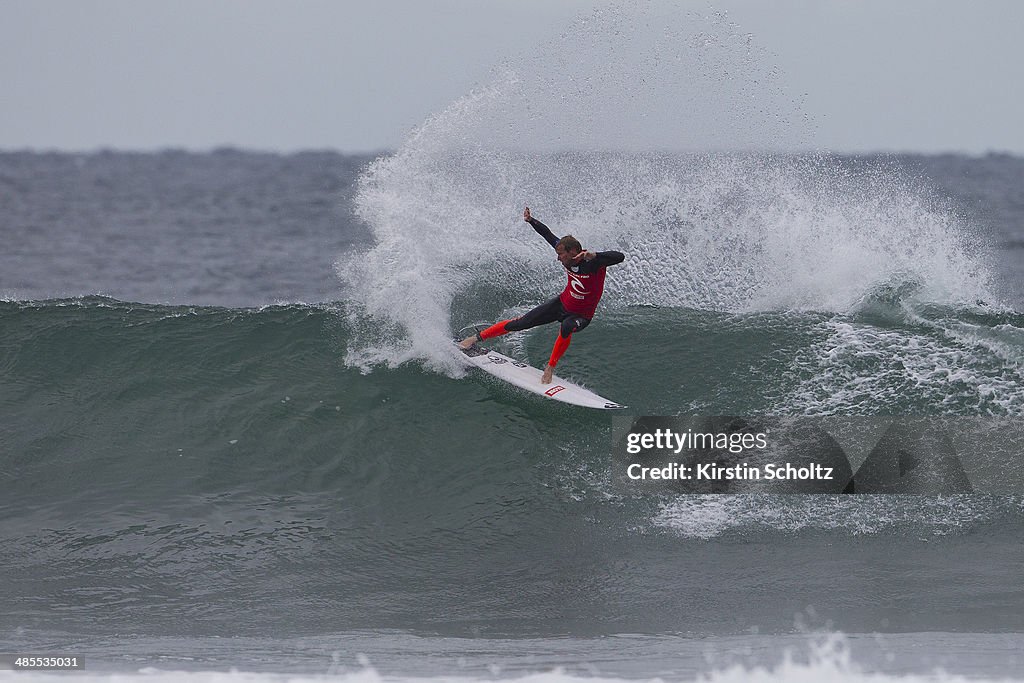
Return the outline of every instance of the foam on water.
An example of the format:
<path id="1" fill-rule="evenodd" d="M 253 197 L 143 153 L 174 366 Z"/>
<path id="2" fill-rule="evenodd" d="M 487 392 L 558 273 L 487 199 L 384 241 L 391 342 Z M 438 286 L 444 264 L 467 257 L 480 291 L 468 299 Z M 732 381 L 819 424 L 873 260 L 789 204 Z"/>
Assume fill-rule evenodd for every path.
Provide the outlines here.
<path id="1" fill-rule="evenodd" d="M 998 680 L 1007 683 L 1024 679 L 965 677 L 945 672 L 938 667 L 927 673 L 901 674 L 866 671 L 853 660 L 842 634 L 832 634 L 816 643 L 807 657 L 796 656 L 788 650 L 781 662 L 774 665 L 735 664 L 723 667 L 712 667 L 696 676 L 623 677 L 603 675 L 592 665 L 593 673 L 588 675 L 570 672 L 560 668 L 521 675 L 503 675 L 497 668 L 486 676 L 459 674 L 434 676 L 386 675 L 375 669 L 364 656 L 359 658 L 362 668 L 352 671 L 343 670 L 321 674 L 293 674 L 238 671 L 179 671 L 147 667 L 133 673 L 104 673 L 82 672 L 75 675 L 74 680 L 90 683 L 127 683 L 131 681 L 145 681 L 153 683 L 186 681 L 192 683 L 475 683 L 610 683 L 670 683 L 674 681 L 700 681 L 706 683 L 913 683 L 981 683 Z M 67 680 L 67 673 L 17 672 L 0 671 L 0 680 L 26 680 L 39 683 L 62 682 Z"/>
<path id="2" fill-rule="evenodd" d="M 364 369 L 418 360 L 439 371 L 456 372 L 457 365 L 446 340 L 469 320 L 496 318 L 502 309 L 484 305 L 472 310 L 453 310 L 453 303 L 482 286 L 498 288 L 506 305 L 532 305 L 560 290 L 562 273 L 549 249 L 520 218 L 525 204 L 558 234 L 575 234 L 588 249 L 622 249 L 628 258 L 608 280 L 603 306 L 644 304 L 726 311 L 849 311 L 881 282 L 912 282 L 921 300 L 958 303 L 993 298 L 984 252 L 959 217 L 931 195 L 922 183 L 890 168 L 851 169 L 831 156 L 766 154 L 764 149 L 796 149 L 807 144 L 807 122 L 786 94 L 770 57 L 723 17 L 656 16 L 648 6 L 635 16 L 624 10 L 600 12 L 576 22 L 553 46 L 505 63 L 490 83 L 457 100 L 414 131 L 395 154 L 377 159 L 361 176 L 354 205 L 376 240 L 374 247 L 345 255 L 336 263 L 352 316 L 363 331 L 348 347 L 347 362 Z"/>
<path id="3" fill-rule="evenodd" d="M 1017 328 L 1002 332 L 1003 340 L 993 341 L 990 334 L 968 334 L 958 328 L 963 324 L 930 323 L 919 332 L 902 329 L 889 329 L 848 320 L 830 320 L 822 323 L 823 339 L 805 350 L 794 362 L 794 371 L 803 378 L 796 387 L 777 402 L 781 411 L 797 407 L 805 414 L 833 415 L 886 414 L 895 406 L 905 406 L 910 399 L 922 414 L 990 414 L 1019 415 L 1024 409 L 1024 397 L 1018 389 L 1024 381 L 1019 362 L 1008 360 L 1019 354 L 1021 347 L 1013 343 L 1019 332 Z"/>
<path id="4" fill-rule="evenodd" d="M 974 524 L 990 522 L 994 517 L 1020 514 L 1022 507 L 1019 499 L 965 495 L 938 497 L 881 495 L 839 496 L 729 495 L 689 495 L 676 497 L 663 504 L 653 519 L 653 525 L 684 537 L 710 539 L 731 531 L 759 532 L 765 529 L 784 532 L 818 530 L 856 535 L 916 532 L 924 536 L 939 536 L 964 530 Z"/>

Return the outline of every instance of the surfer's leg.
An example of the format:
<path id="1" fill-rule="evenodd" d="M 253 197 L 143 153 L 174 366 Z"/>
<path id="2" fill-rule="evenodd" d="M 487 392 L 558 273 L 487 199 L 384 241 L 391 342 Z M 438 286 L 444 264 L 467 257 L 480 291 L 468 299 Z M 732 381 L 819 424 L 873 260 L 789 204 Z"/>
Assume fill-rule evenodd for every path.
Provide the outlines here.
<path id="1" fill-rule="evenodd" d="M 589 324 L 590 320 L 582 316 L 574 315 L 564 318 L 561 323 L 560 333 L 555 342 L 549 362 L 549 366 L 554 368 L 567 349 L 571 341 L 571 335 L 575 332 L 582 330 Z"/>
<path id="2" fill-rule="evenodd" d="M 510 332 L 520 331 L 559 320 L 565 313 L 559 298 L 556 297 L 536 307 L 522 316 L 498 322 L 472 336 L 466 337 L 460 344 L 461 348 L 468 349 L 476 342 L 504 335 Z"/>
<path id="3" fill-rule="evenodd" d="M 548 365 L 545 369 L 541 379 L 542 384 L 546 384 L 551 382 L 553 371 L 558 362 L 570 345 L 572 334 L 583 329 L 589 324 L 590 319 L 581 316 L 575 315 L 564 318 L 561 323 L 560 333 L 556 340 L 552 350 Z"/>
<path id="4" fill-rule="evenodd" d="M 510 332 L 520 331 L 552 322 L 557 321 L 564 312 L 561 306 L 560 301 L 557 297 L 540 305 L 518 318 L 501 321 L 481 331 L 476 335 L 466 338 L 462 343 L 463 348 L 469 348 L 475 341 L 481 341 L 506 334 Z"/>
<path id="5" fill-rule="evenodd" d="M 508 331 L 505 326 L 513 320 L 505 320 L 494 324 L 487 328 L 478 332 L 474 335 L 467 337 L 460 343 L 460 347 L 464 349 L 470 349 L 476 342 L 506 334 Z"/>
<path id="6" fill-rule="evenodd" d="M 536 307 L 522 316 L 504 322 L 504 333 L 524 330 L 557 321 L 565 313 L 558 296 Z"/>

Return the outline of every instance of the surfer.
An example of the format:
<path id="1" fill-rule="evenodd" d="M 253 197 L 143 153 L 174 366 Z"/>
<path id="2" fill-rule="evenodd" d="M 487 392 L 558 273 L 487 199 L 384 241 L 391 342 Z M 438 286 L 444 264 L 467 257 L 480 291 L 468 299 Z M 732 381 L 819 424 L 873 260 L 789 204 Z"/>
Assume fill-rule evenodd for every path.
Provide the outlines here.
<path id="1" fill-rule="evenodd" d="M 524 211 L 524 218 L 556 251 L 558 261 L 564 266 L 567 276 L 567 285 L 560 295 L 538 306 L 520 317 L 499 322 L 464 339 L 460 344 L 461 348 L 468 349 L 476 342 L 549 323 L 559 321 L 561 326 L 548 363 L 542 374 L 541 383 L 546 384 L 551 383 L 554 368 L 569 346 L 572 334 L 585 328 L 592 319 L 603 292 L 606 267 L 621 263 L 625 257 L 620 251 L 591 252 L 583 249 L 579 241 L 570 234 L 558 239 L 546 225 L 532 216 L 528 206 Z"/>

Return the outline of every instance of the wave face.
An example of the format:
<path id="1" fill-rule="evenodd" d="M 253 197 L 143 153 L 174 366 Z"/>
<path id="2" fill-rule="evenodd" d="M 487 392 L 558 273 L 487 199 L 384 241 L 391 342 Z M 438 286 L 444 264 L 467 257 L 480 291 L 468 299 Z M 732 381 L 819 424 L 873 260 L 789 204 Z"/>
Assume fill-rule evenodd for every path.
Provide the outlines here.
<path id="1" fill-rule="evenodd" d="M 791 599 L 818 606 L 837 627 L 855 631 L 1019 630 L 1024 609 L 1014 589 L 1024 514 L 1015 499 L 968 496 L 940 501 L 915 497 L 793 498 L 632 495 L 614 487 L 608 427 L 601 414 L 551 405 L 474 374 L 455 380 L 416 362 L 366 374 L 342 361 L 353 332 L 345 305 L 290 305 L 248 309 L 160 306 L 93 298 L 0 303 L 3 431 L 3 540 L 9 559 L 0 572 L 8 595 L 3 627 L 46 630 L 57 611 L 67 631 L 204 636 L 227 632 L 256 637 L 370 628 L 446 634 L 736 633 L 752 626 L 778 633 L 792 628 Z M 611 308 L 571 368 L 646 415 L 694 409 L 747 414 L 778 412 L 906 413 L 938 406 L 952 414 L 1019 414 L 1020 315 L 931 307 L 901 319 L 902 307 L 877 304 L 858 314 L 790 313 L 726 314 L 679 309 Z M 971 570 L 978 533 L 986 537 L 986 596 L 961 579 Z M 868 373 L 880 386 L 858 395 L 847 379 L 876 364 L 887 371 Z M 927 583 L 895 578 L 893 562 L 930 569 Z M 539 332 L 524 339 L 527 356 L 544 355 L 549 339 Z M 681 576 L 700 591 L 679 590 Z M 751 571 L 753 558 L 773 572 Z"/>

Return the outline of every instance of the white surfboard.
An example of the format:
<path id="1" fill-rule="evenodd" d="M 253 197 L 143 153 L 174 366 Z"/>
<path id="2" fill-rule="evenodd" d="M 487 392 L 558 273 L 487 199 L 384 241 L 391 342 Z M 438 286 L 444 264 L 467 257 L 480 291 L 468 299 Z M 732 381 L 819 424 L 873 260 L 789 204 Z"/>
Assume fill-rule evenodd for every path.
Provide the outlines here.
<path id="1" fill-rule="evenodd" d="M 554 375 L 550 384 L 541 384 L 542 371 L 523 362 L 489 349 L 475 345 L 468 350 L 464 350 L 457 346 L 468 363 L 506 382 L 542 397 L 579 406 L 598 409 L 622 409 L 626 407 L 596 394 L 567 380 Z"/>

